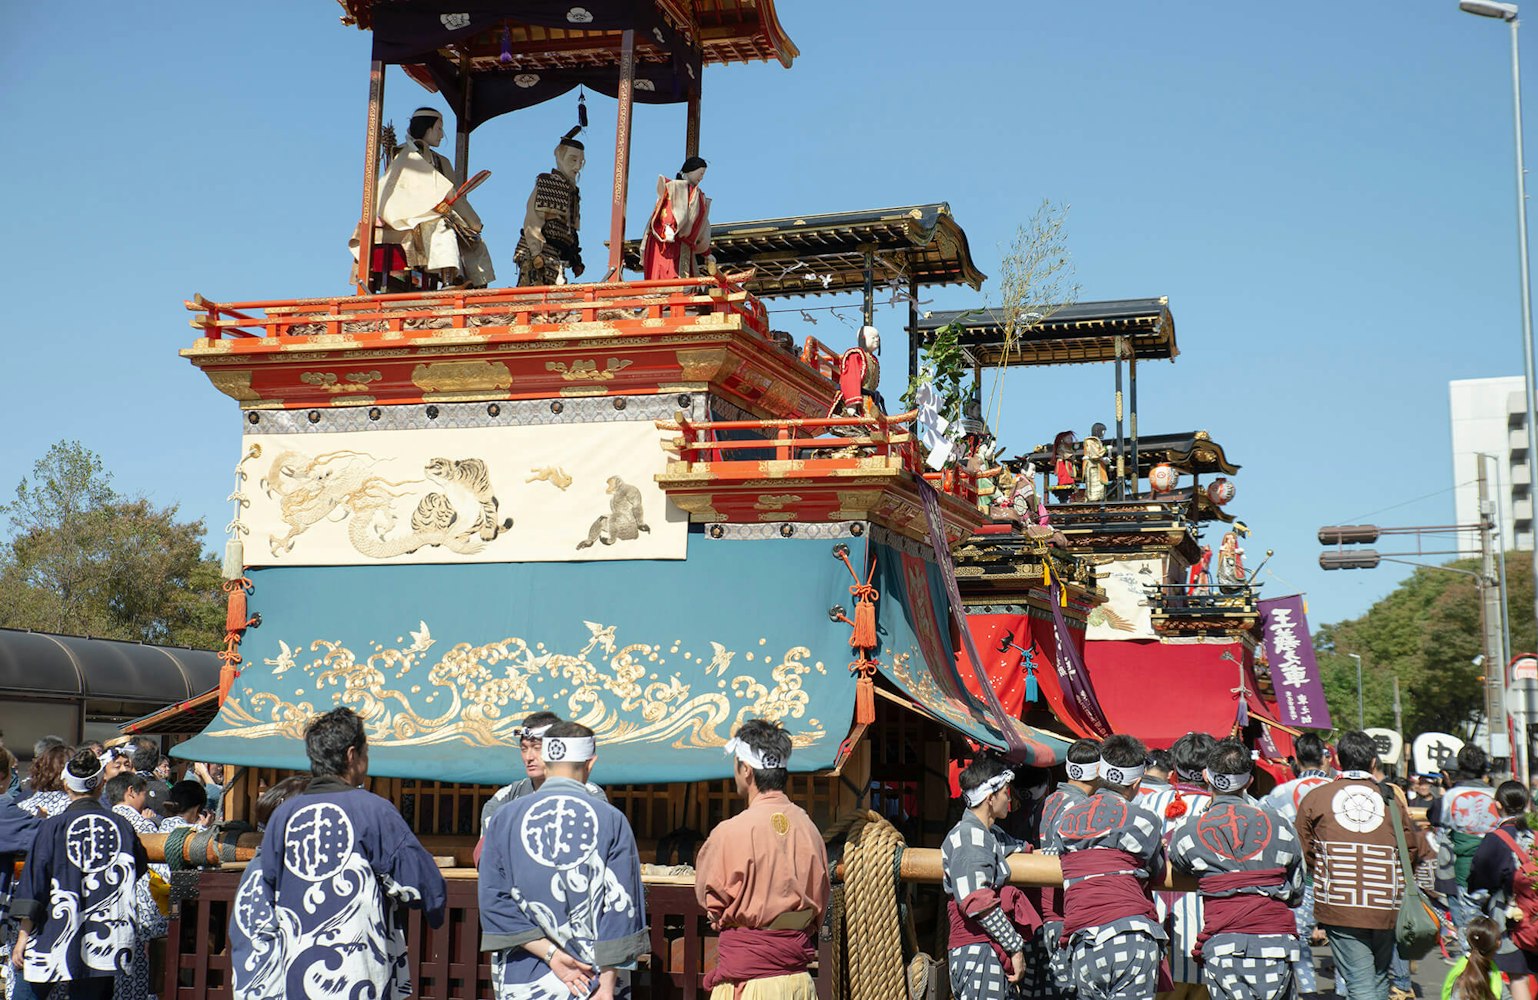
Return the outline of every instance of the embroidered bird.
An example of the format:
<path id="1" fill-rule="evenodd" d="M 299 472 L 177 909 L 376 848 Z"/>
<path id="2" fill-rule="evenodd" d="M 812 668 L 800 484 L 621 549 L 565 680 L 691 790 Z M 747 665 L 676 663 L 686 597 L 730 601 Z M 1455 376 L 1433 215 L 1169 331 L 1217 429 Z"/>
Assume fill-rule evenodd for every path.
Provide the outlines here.
<path id="1" fill-rule="evenodd" d="M 710 641 L 713 649 L 713 658 L 706 668 L 707 674 L 724 675 L 735 655 L 735 651 L 729 651 L 720 642 Z"/>
<path id="2" fill-rule="evenodd" d="M 584 625 L 589 629 L 593 642 L 602 648 L 606 655 L 612 655 L 616 647 L 615 632 L 615 625 L 604 626 L 599 623 L 584 620 Z"/>

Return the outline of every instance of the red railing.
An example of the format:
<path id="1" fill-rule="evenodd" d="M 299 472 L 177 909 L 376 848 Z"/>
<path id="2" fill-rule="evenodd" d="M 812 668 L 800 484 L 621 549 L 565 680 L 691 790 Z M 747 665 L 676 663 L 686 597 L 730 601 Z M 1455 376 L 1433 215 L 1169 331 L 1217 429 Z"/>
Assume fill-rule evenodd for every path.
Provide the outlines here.
<path id="1" fill-rule="evenodd" d="M 680 431 L 680 437 L 674 445 L 685 462 L 706 461 L 731 461 L 721 455 L 726 452 L 774 448 L 777 461 L 794 459 L 798 450 L 834 450 L 854 446 L 869 447 L 873 456 L 886 457 L 896 454 L 901 457 L 905 468 L 918 473 L 917 454 L 908 433 L 891 433 L 892 427 L 909 423 L 916 417 L 916 410 L 894 416 L 799 418 L 727 421 L 692 421 L 685 419 L 655 422 L 659 429 Z M 864 428 L 868 433 L 858 435 L 791 436 L 793 431 L 835 428 Z M 719 439 L 716 434 L 729 431 L 753 431 L 763 433 L 763 438 Z"/>
<path id="2" fill-rule="evenodd" d="M 230 870 L 197 872 L 194 892 L 176 902 L 169 928 L 164 976 L 158 994 L 166 1000 L 232 1000 L 227 930 L 241 872 Z M 476 1000 L 493 995 L 487 954 L 481 951 L 476 879 L 450 876 L 447 881 L 447 911 L 442 926 L 430 929 L 418 910 L 407 911 L 406 934 L 414 997 L 420 1000 Z M 632 975 L 633 994 L 646 1000 L 702 1000 L 709 994 L 702 986 L 703 976 L 715 963 L 715 937 L 697 903 L 692 885 L 648 884 L 646 902 L 652 950 Z M 831 979 L 815 970 L 819 999 L 831 998 Z M 819 969 L 831 969 L 830 943 L 819 944 Z"/>
<path id="3" fill-rule="evenodd" d="M 427 337 L 440 333 L 446 318 L 450 327 L 473 327 L 478 334 L 499 334 L 514 328 L 566 326 L 577 323 L 606 323 L 620 328 L 660 319 L 683 319 L 711 314 L 739 316 L 745 327 L 767 339 L 769 331 L 768 312 L 758 299 L 723 277 L 467 290 L 219 303 L 196 296 L 183 304 L 197 314 L 190 322 L 206 339 L 279 337 L 324 334 L 399 340 L 415 332 Z"/>

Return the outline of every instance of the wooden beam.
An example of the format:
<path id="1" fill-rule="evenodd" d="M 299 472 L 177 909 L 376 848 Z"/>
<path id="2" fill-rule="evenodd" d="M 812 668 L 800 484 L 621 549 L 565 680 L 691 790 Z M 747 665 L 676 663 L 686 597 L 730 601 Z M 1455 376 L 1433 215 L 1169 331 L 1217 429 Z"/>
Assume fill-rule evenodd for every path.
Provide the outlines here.
<path id="1" fill-rule="evenodd" d="M 633 105 L 635 57 L 635 30 L 626 29 L 622 37 L 618 99 L 618 108 L 613 196 L 611 211 L 609 271 L 604 280 L 622 280 L 626 204 L 627 200 Z"/>
<path id="2" fill-rule="evenodd" d="M 468 159 L 473 75 L 469 72 L 470 60 L 468 54 L 461 58 L 461 78 L 462 90 L 459 104 L 456 110 L 456 134 L 454 167 L 458 184 L 463 184 L 469 178 Z"/>
<path id="3" fill-rule="evenodd" d="M 369 291 L 378 182 L 381 133 L 381 120 L 385 78 L 385 64 L 376 60 L 371 62 L 366 132 L 365 169 L 363 181 L 363 196 L 358 235 L 359 239 L 359 257 L 356 271 L 358 295 L 365 294 Z"/>
<path id="4" fill-rule="evenodd" d="M 701 104 L 700 92 L 697 88 L 690 94 L 687 105 L 686 144 L 686 158 L 699 155 L 700 142 Z"/>

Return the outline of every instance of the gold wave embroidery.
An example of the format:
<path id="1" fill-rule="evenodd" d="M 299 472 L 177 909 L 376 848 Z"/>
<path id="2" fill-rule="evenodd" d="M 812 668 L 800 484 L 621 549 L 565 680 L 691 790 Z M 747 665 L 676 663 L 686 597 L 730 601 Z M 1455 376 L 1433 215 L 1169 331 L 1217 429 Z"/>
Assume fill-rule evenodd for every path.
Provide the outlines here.
<path id="1" fill-rule="evenodd" d="M 547 652 L 515 636 L 479 646 L 456 643 L 432 663 L 426 654 L 436 643 L 425 620 L 400 649 L 373 644 L 374 652 L 362 660 L 340 642 L 316 638 L 307 649 L 317 657 L 302 663 L 304 648 L 279 641 L 279 655 L 264 661 L 277 679 L 297 668 L 308 676 L 307 692 L 320 701 L 327 687 L 335 688 L 331 701 L 352 707 L 363 719 L 371 745 L 404 747 L 462 743 L 474 746 L 505 746 L 515 741 L 517 727 L 531 706 L 563 705 L 566 716 L 590 727 L 604 745 L 668 742 L 676 749 L 722 748 L 730 732 L 749 715 L 785 722 L 796 747 L 810 746 L 827 735 L 818 718 L 808 718 L 801 729 L 790 724 L 805 717 L 811 701 L 802 680 L 820 665 L 806 662 L 811 650 L 803 646 L 791 646 L 769 671 L 767 680 L 749 673 L 726 675 L 735 654 L 714 641 L 711 660 L 695 657 L 707 679 L 719 670 L 719 689 L 700 693 L 678 676 L 652 673 L 662 645 L 619 642 L 615 627 L 588 621 L 589 641 L 575 654 Z M 266 691 L 227 699 L 218 716 L 224 728 L 208 736 L 254 739 L 275 736 L 302 739 L 305 725 L 318 711 L 311 701 L 289 701 Z M 435 698 L 447 695 L 447 707 L 429 716 L 404 691 L 418 692 L 423 675 Z"/>
<path id="2" fill-rule="evenodd" d="M 915 671 L 910 668 L 911 652 L 894 654 L 890 660 L 890 672 L 913 696 L 922 705 L 941 714 L 964 729 L 968 726 L 979 725 L 982 721 L 973 714 L 970 707 L 943 692 L 927 669 Z"/>

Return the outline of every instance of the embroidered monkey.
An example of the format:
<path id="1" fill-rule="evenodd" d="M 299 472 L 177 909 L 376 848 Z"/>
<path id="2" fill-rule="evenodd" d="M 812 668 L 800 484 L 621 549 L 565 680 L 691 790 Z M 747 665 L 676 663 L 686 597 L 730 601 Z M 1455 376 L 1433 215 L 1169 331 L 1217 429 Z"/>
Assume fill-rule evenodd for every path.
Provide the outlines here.
<path id="1" fill-rule="evenodd" d="M 598 517 L 590 528 L 587 539 L 575 545 L 578 550 L 584 549 L 599 541 L 606 545 L 611 545 L 617 540 L 636 540 L 642 531 L 649 533 L 650 529 L 644 520 L 642 497 L 638 487 L 624 483 L 618 476 L 610 476 L 607 481 L 606 493 L 611 497 L 609 514 Z"/>

